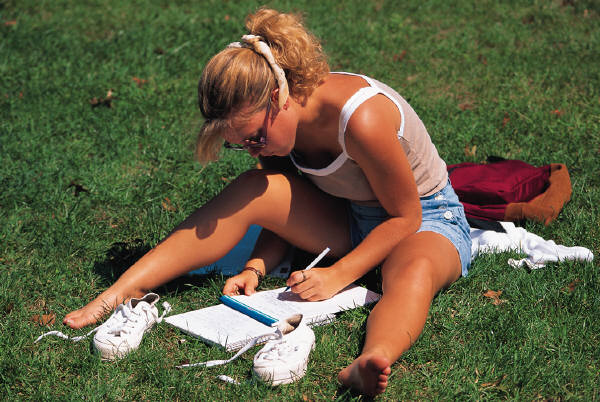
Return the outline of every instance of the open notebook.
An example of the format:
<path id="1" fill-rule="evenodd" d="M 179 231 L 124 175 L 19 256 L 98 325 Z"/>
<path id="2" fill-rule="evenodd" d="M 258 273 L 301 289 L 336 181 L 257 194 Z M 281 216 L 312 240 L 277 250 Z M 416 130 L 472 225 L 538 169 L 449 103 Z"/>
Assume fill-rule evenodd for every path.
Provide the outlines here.
<path id="1" fill-rule="evenodd" d="M 372 303 L 378 300 L 380 295 L 367 289 L 352 284 L 330 299 L 317 302 L 304 301 L 295 294 L 282 288 L 258 292 L 250 296 L 241 295 L 232 297 L 247 305 L 277 319 L 284 319 L 296 313 L 303 314 L 309 325 L 319 325 L 329 322 L 335 317 L 335 313 Z M 170 324 L 193 336 L 198 337 L 209 343 L 221 345 L 229 351 L 237 350 L 255 338 L 273 331 L 270 327 L 224 304 L 220 304 L 168 317 L 164 320 Z"/>

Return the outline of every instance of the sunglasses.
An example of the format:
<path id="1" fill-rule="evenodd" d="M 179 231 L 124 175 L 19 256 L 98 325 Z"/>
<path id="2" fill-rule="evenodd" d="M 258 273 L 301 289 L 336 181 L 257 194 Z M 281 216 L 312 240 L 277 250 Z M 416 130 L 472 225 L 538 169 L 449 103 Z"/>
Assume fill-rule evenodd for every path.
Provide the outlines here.
<path id="1" fill-rule="evenodd" d="M 268 118 L 269 120 L 271 102 L 269 102 L 266 109 L 266 113 L 262 128 L 256 136 L 244 139 L 242 144 L 232 144 L 227 141 L 225 141 L 223 145 L 226 149 L 230 149 L 239 151 L 252 150 L 256 150 L 263 149 L 267 144 L 267 134 Z"/>

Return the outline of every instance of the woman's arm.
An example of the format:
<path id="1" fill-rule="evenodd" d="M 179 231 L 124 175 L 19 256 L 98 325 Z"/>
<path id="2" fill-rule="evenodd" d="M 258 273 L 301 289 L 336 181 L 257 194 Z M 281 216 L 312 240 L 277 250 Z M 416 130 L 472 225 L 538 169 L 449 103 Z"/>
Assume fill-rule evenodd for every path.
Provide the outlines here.
<path id="1" fill-rule="evenodd" d="M 421 207 L 415 180 L 405 153 L 397 137 L 397 132 L 401 122 L 399 112 L 393 103 L 383 95 L 378 95 L 364 103 L 357 109 L 349 121 L 346 133 L 346 146 L 348 154 L 357 162 L 364 172 L 378 200 L 391 217 L 373 229 L 371 233 L 353 250 L 329 268 L 323 269 L 315 269 L 310 274 L 306 274 L 307 280 L 300 284 L 303 278 L 299 273 L 293 274 L 288 281 L 288 285 L 296 285 L 291 289 L 305 299 L 318 300 L 329 298 L 346 286 L 358 279 L 385 259 L 399 242 L 417 231 L 421 222 Z"/>

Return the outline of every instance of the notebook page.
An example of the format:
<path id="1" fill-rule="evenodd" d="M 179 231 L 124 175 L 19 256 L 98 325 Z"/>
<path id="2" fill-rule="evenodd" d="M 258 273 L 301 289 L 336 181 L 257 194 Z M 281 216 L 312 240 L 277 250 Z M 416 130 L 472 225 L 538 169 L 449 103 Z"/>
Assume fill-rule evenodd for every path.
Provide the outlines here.
<path id="1" fill-rule="evenodd" d="M 336 295 L 329 299 L 321 301 L 313 302 L 303 300 L 296 294 L 290 291 L 285 291 L 285 287 L 256 293 L 250 296 L 241 295 L 232 297 L 247 305 L 267 314 L 279 319 L 284 319 L 299 312 L 308 318 L 318 316 L 326 315 L 361 306 L 377 301 L 380 298 L 378 294 L 367 289 L 354 285 L 350 285 Z"/>
<path id="2" fill-rule="evenodd" d="M 272 328 L 257 321 L 244 314 L 234 310 L 222 304 L 217 305 L 176 315 L 165 317 L 166 322 L 179 328 L 183 331 L 193 336 L 198 337 L 206 341 L 224 346 L 229 350 L 233 350 L 242 346 L 248 341 L 259 335 L 273 332 Z"/>

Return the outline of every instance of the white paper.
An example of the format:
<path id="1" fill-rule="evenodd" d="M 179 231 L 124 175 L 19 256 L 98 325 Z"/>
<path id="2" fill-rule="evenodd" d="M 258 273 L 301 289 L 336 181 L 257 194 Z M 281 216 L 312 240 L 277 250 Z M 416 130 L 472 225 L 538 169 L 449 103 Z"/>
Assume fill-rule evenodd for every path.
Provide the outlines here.
<path id="1" fill-rule="evenodd" d="M 262 312 L 281 320 L 298 313 L 303 314 L 306 321 L 316 326 L 331 321 L 335 313 L 372 303 L 378 300 L 380 295 L 365 288 L 351 285 L 330 299 L 324 301 L 314 302 L 304 301 L 293 293 L 282 288 L 266 291 L 258 292 L 250 296 L 232 296 L 244 303 Z M 166 322 L 179 328 L 190 335 L 198 337 L 208 342 L 222 345 L 228 350 L 236 350 L 255 337 L 273 332 L 272 328 L 253 319 L 223 304 L 213 306 L 164 318 Z"/>

